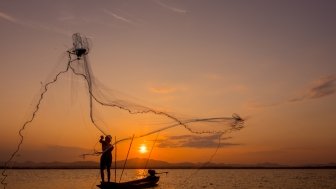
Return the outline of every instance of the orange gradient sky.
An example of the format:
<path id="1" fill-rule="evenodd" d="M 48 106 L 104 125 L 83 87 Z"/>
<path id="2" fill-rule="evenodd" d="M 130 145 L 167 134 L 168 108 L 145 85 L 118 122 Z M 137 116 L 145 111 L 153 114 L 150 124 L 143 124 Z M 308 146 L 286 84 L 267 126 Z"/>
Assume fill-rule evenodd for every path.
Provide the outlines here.
<path id="1" fill-rule="evenodd" d="M 336 1 L 276 1 L 256 0 L 250 1 L 192 0 L 144 0 L 78 1 L 49 1 L 36 0 L 30 1 L 0 1 L 0 42 L 0 78 L 1 82 L 0 105 L 0 161 L 6 160 L 17 145 L 19 138 L 17 132 L 30 115 L 39 95 L 41 84 L 53 77 L 58 65 L 67 63 L 66 51 L 72 47 L 71 34 L 79 32 L 87 36 L 92 43 L 89 59 L 96 79 L 100 81 L 102 87 L 110 88 L 146 104 L 172 112 L 199 117 L 231 116 L 234 112 L 248 119 L 243 130 L 228 135 L 212 161 L 226 163 L 254 163 L 271 162 L 288 164 L 327 163 L 336 161 L 336 52 Z M 63 77 L 47 93 L 37 117 L 24 131 L 25 141 L 17 159 L 37 161 L 74 161 L 81 160 L 78 155 L 85 151 L 99 148 L 96 143 L 101 133 L 90 122 L 85 83 L 69 73 Z M 214 146 L 205 147 L 197 144 L 190 146 L 180 143 L 163 145 L 163 141 L 172 139 L 176 136 L 191 137 L 183 128 L 176 128 L 159 134 L 157 143 L 150 158 L 172 162 L 197 162 L 206 161 L 216 151 Z M 146 132 L 151 130 L 126 115 L 115 110 L 107 110 L 97 107 L 108 130 L 119 138 L 130 137 L 134 133 Z M 134 141 L 130 156 L 147 158 L 157 134 Z M 118 145 L 118 159 L 123 159 L 127 153 L 129 142 Z M 147 145 L 148 153 L 139 153 L 141 144 Z M 98 157 L 89 157 L 95 161 Z"/>

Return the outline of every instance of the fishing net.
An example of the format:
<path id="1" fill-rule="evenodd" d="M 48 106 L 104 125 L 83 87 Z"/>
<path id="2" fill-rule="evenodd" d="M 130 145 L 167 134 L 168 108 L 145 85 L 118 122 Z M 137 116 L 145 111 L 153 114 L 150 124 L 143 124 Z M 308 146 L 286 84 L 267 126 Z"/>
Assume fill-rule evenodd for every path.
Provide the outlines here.
<path id="1" fill-rule="evenodd" d="M 56 87 L 56 83 L 62 82 L 63 78 L 70 77 L 74 85 L 80 85 L 85 94 L 83 94 L 86 101 L 85 106 L 83 109 L 89 118 L 91 127 L 96 129 L 96 135 L 102 134 L 107 135 L 118 136 L 118 139 L 114 138 L 113 144 L 118 144 L 130 140 L 143 139 L 147 137 L 152 141 L 159 132 L 161 136 L 155 141 L 157 146 L 163 148 L 168 146 L 171 147 L 193 147 L 193 143 L 202 142 L 214 143 L 213 147 L 218 149 L 219 143 L 223 135 L 231 132 L 241 130 L 244 126 L 244 120 L 237 114 L 227 117 L 207 117 L 203 118 L 183 115 L 172 111 L 146 105 L 137 99 L 106 87 L 96 79 L 92 71 L 88 56 L 90 52 L 90 44 L 87 38 L 78 33 L 73 35 L 73 47 L 67 51 L 67 60 L 58 66 L 48 81 L 42 84 L 42 88 L 31 113 L 18 132 L 19 136 L 19 142 L 17 147 L 8 160 L 2 173 L 3 177 L 1 183 L 5 185 L 5 181 L 7 176 L 6 172 L 9 167 L 20 151 L 23 143 L 24 137 L 23 131 L 37 118 L 43 108 L 43 101 L 49 91 Z M 96 142 L 92 151 L 80 154 L 84 157 L 91 155 L 99 155 L 99 149 Z M 175 133 L 179 133 L 178 137 Z M 161 133 L 166 133 L 162 136 Z M 205 145 L 208 147 L 212 145 Z"/>

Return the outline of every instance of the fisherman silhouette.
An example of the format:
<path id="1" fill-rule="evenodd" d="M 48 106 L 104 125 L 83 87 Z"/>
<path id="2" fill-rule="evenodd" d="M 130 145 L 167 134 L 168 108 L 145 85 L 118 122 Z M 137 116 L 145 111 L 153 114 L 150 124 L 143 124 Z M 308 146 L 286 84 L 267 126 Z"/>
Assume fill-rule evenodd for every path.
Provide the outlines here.
<path id="1" fill-rule="evenodd" d="M 105 136 L 105 141 L 103 136 L 101 136 L 99 141 L 102 145 L 102 154 L 100 160 L 100 165 L 101 179 L 103 183 L 104 181 L 104 170 L 106 167 L 107 173 L 107 178 L 109 183 L 110 181 L 110 171 L 112 160 L 112 150 L 115 148 L 110 144 L 111 142 L 111 138 L 113 138 L 109 135 Z"/>

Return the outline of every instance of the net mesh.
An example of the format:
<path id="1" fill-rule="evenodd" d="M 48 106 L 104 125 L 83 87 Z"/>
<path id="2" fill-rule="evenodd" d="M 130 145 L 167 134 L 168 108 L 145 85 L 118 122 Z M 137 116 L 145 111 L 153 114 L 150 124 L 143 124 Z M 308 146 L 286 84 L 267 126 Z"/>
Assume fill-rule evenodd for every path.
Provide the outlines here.
<path id="1" fill-rule="evenodd" d="M 104 135 L 112 135 L 125 136 L 114 142 L 114 144 L 120 143 L 132 139 L 133 134 L 135 139 L 150 136 L 157 133 L 180 128 L 184 129 L 181 133 L 188 133 L 194 135 L 215 135 L 220 139 L 225 134 L 242 129 L 244 126 L 244 121 L 237 113 L 227 117 L 211 117 L 201 118 L 189 116 L 182 116 L 179 114 L 166 111 L 144 105 L 142 103 L 114 90 L 109 89 L 102 84 L 94 77 L 88 57 L 90 49 L 89 42 L 87 38 L 76 32 L 73 36 L 73 47 L 67 51 L 67 56 L 68 60 L 54 75 L 50 80 L 43 84 L 41 92 L 29 118 L 23 124 L 18 133 L 19 137 L 19 142 L 16 148 L 8 160 L 5 164 L 5 168 L 2 172 L 3 178 L 1 182 L 6 187 L 7 169 L 20 150 L 24 139 L 23 131 L 34 121 L 40 109 L 43 99 L 52 86 L 65 75 L 70 73 L 78 79 L 82 80 L 87 93 L 88 106 L 89 117 L 92 125 Z M 126 129 L 120 128 L 120 123 L 113 120 L 124 120 L 124 125 L 133 125 Z M 94 149 L 92 153 L 87 153 L 81 155 L 84 157 L 90 155 L 98 155 L 99 150 Z M 160 141 L 158 140 L 157 145 L 160 146 Z M 215 152 L 216 153 L 219 147 L 219 143 Z M 119 131 L 124 133 L 118 133 Z"/>

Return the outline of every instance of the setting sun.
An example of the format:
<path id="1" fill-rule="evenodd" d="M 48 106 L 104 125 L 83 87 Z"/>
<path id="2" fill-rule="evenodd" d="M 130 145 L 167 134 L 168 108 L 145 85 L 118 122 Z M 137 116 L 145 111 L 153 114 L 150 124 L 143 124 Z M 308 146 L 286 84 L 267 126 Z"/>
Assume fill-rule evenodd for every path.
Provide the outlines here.
<path id="1" fill-rule="evenodd" d="M 144 144 L 142 144 L 139 148 L 139 152 L 143 154 L 146 153 L 147 153 L 148 149 L 147 151 L 147 146 Z"/>

